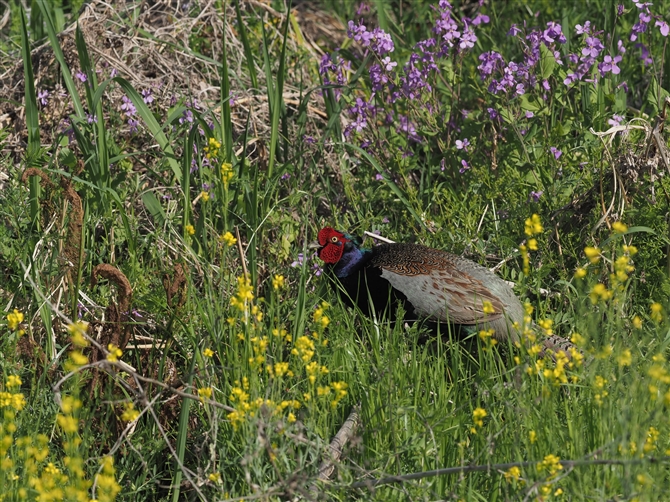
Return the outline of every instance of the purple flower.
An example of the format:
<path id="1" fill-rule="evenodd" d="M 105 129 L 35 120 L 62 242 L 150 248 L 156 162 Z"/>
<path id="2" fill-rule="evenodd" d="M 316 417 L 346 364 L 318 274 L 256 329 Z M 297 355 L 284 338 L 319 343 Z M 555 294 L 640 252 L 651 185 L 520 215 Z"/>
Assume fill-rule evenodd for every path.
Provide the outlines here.
<path id="1" fill-rule="evenodd" d="M 617 49 L 619 53 L 624 54 L 625 54 L 626 50 L 622 40 L 618 40 L 617 45 Z"/>
<path id="2" fill-rule="evenodd" d="M 601 76 L 604 76 L 608 71 L 616 75 L 620 74 L 620 69 L 616 64 L 622 60 L 622 56 L 619 55 L 613 58 L 609 55 L 605 55 L 603 63 L 598 64 L 598 68 L 600 72 Z"/>
<path id="3" fill-rule="evenodd" d="M 37 99 L 40 101 L 41 105 L 45 106 L 49 103 L 47 99 L 50 93 L 46 90 L 42 90 L 38 92 Z"/>
<path id="4" fill-rule="evenodd" d="M 510 29 L 507 33 L 508 36 L 517 36 L 522 30 L 518 28 L 516 24 L 512 24 L 512 25 Z"/>
<path id="5" fill-rule="evenodd" d="M 481 24 L 487 24 L 491 21 L 490 20 L 489 16 L 479 13 L 478 13 L 476 17 L 472 20 L 472 24 L 476 26 L 480 25 Z"/>
<path id="6" fill-rule="evenodd" d="M 117 76 L 118 74 L 118 70 L 116 68 L 112 68 L 112 69 L 110 73 L 110 78 L 113 78 Z"/>
<path id="7" fill-rule="evenodd" d="M 542 87 L 547 91 L 550 91 L 551 89 L 549 82 L 545 78 L 542 83 Z"/>
<path id="8" fill-rule="evenodd" d="M 619 16 L 623 15 L 624 11 L 624 6 L 623 4 L 619 4 L 618 6 L 617 4 L 617 15 Z"/>
<path id="9" fill-rule="evenodd" d="M 386 217 L 385 216 L 382 220 L 383 225 L 384 224 L 387 224 L 391 221 Z"/>
<path id="10" fill-rule="evenodd" d="M 660 20 L 655 21 L 655 26 L 658 26 L 662 35 L 662 36 L 667 37 L 670 32 L 670 27 L 667 22 Z"/>
<path id="11" fill-rule="evenodd" d="M 446 167 L 446 159 L 444 158 L 442 158 L 440 164 L 440 169 L 443 173 L 445 171 Z"/>
<path id="12" fill-rule="evenodd" d="M 153 102 L 154 101 L 154 97 L 152 95 L 151 90 L 148 89 L 140 91 L 143 98 L 143 100 L 145 104 L 149 104 Z"/>
<path id="13" fill-rule="evenodd" d="M 578 23 L 575 27 L 576 34 L 581 35 L 590 33 L 591 29 L 591 22 L 587 20 L 583 26 L 579 24 Z"/>
<path id="14" fill-rule="evenodd" d="M 543 191 L 531 191 L 529 200 L 536 203 L 539 202 L 540 199 L 543 194 Z"/>
<path id="15" fill-rule="evenodd" d="M 491 120 L 495 120 L 495 119 L 499 118 L 499 113 L 493 108 L 489 108 L 491 107 L 487 108 L 487 111 Z"/>
<path id="16" fill-rule="evenodd" d="M 529 119 L 533 117 L 534 117 L 534 113 L 531 111 L 526 111 L 525 113 L 525 117 Z"/>
<path id="17" fill-rule="evenodd" d="M 562 151 L 553 146 L 551 147 L 550 148 L 550 152 L 552 153 L 556 160 L 558 160 L 562 154 Z"/>
<path id="18" fill-rule="evenodd" d="M 624 92 L 628 93 L 629 91 L 629 89 L 627 84 L 625 81 L 621 83 L 617 86 L 617 89 L 622 88 L 624 89 Z"/>
<path id="19" fill-rule="evenodd" d="M 397 62 L 391 61 L 390 57 L 386 56 L 382 61 L 384 65 L 384 69 L 387 71 L 392 71 L 395 66 L 397 66 Z"/>
<path id="20" fill-rule="evenodd" d="M 614 114 L 611 119 L 608 120 L 607 123 L 612 126 L 619 126 L 624 119 L 624 117 L 620 115 Z"/>
<path id="21" fill-rule="evenodd" d="M 190 109 L 186 109 L 183 113 L 182 117 L 179 118 L 179 123 L 182 124 L 186 122 L 193 123 L 194 119 L 193 113 Z"/>
<path id="22" fill-rule="evenodd" d="M 377 173 L 375 176 L 375 180 L 378 181 L 383 181 L 384 178 L 383 177 L 380 173 Z"/>
<path id="23" fill-rule="evenodd" d="M 463 159 L 464 160 L 461 160 L 462 167 L 459 169 L 459 173 L 462 174 L 466 171 L 470 169 L 468 162 Z"/>
<path id="24" fill-rule="evenodd" d="M 87 81 L 87 75 L 80 71 L 77 71 L 75 75 L 82 83 Z"/>
<path id="25" fill-rule="evenodd" d="M 462 50 L 473 48 L 476 42 L 477 42 L 477 38 L 472 29 L 468 26 L 464 31 L 461 37 L 461 40 L 459 46 Z"/>
<path id="26" fill-rule="evenodd" d="M 643 22 L 639 22 L 634 24 L 631 30 L 630 39 L 632 41 L 636 41 L 639 34 L 646 32 L 647 26 L 647 24 Z"/>
<path id="27" fill-rule="evenodd" d="M 562 28 L 560 24 L 552 21 L 547 23 L 547 28 L 542 34 L 542 38 L 546 45 L 558 42 L 562 44 L 567 42 L 566 38 L 562 32 Z"/>
<path id="28" fill-rule="evenodd" d="M 298 255 L 298 259 L 290 264 L 290 266 L 294 268 L 303 266 L 304 261 L 304 257 L 303 253 L 299 253 Z"/>
<path id="29" fill-rule="evenodd" d="M 653 59 L 651 58 L 650 53 L 648 49 L 645 44 L 639 43 L 635 45 L 635 47 L 640 49 L 640 58 L 645 65 L 650 65 L 653 63 Z"/>
<path id="30" fill-rule="evenodd" d="M 582 55 L 591 57 L 596 58 L 604 48 L 603 44 L 601 42 L 597 37 L 593 37 L 589 36 L 586 40 L 586 46 L 582 50 Z"/>
<path id="31" fill-rule="evenodd" d="M 358 7 L 355 15 L 358 17 L 362 16 L 364 13 L 368 13 L 370 10 L 370 8 L 368 4 L 364 2 L 361 2 Z"/>
<path id="32" fill-rule="evenodd" d="M 122 96 L 122 103 L 121 108 L 125 113 L 126 116 L 131 117 L 135 115 L 136 113 L 136 109 L 134 105 L 130 99 L 126 96 L 124 96 L 126 95 Z"/>
<path id="33" fill-rule="evenodd" d="M 500 53 L 492 51 L 481 54 L 478 59 L 482 62 L 477 68 L 480 72 L 480 76 L 483 81 L 489 76 L 495 71 L 503 67 L 505 63 L 504 59 Z"/>
<path id="34" fill-rule="evenodd" d="M 284 181 L 289 179 L 291 178 L 291 174 L 289 173 L 285 173 L 279 178 Z"/>
<path id="35" fill-rule="evenodd" d="M 137 132 L 138 128 L 139 121 L 131 118 L 128 119 L 129 131 L 132 133 Z"/>
<path id="36" fill-rule="evenodd" d="M 93 114 L 86 113 L 87 121 L 88 124 L 96 123 L 98 122 L 97 117 Z"/>
<path id="37" fill-rule="evenodd" d="M 316 140 L 311 136 L 305 134 L 304 136 L 303 134 L 303 141 L 308 144 L 312 144 L 316 143 Z"/>
<path id="38" fill-rule="evenodd" d="M 456 148 L 459 150 L 463 149 L 463 150 L 467 151 L 467 148 L 470 144 L 469 140 L 465 137 L 462 141 L 460 140 L 456 140 L 455 143 Z"/>

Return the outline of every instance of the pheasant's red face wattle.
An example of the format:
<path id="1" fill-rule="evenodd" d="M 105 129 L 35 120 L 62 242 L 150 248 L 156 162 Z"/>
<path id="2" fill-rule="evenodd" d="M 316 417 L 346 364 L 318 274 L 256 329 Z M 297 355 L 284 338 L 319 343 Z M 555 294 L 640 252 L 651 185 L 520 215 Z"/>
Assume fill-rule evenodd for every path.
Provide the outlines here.
<path id="1" fill-rule="evenodd" d="M 320 246 L 322 246 L 318 253 L 319 258 L 328 264 L 336 264 L 341 258 L 344 252 L 345 245 L 348 240 L 343 233 L 337 231 L 330 227 L 325 227 L 318 233 L 318 241 Z"/>

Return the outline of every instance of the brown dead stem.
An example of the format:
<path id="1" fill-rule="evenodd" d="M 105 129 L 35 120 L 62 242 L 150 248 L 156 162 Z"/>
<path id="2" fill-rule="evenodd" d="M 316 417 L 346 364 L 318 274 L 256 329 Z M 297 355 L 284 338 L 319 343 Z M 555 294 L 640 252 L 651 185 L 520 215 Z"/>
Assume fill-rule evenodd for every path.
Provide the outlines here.
<path id="1" fill-rule="evenodd" d="M 172 278 L 170 278 L 169 274 L 165 272 L 163 279 L 163 285 L 166 292 L 167 302 L 169 307 L 173 307 L 173 300 L 177 294 L 179 295 L 176 306 L 179 307 L 183 306 L 186 298 L 186 279 L 182 264 L 177 263 L 174 267 L 174 274 Z"/>

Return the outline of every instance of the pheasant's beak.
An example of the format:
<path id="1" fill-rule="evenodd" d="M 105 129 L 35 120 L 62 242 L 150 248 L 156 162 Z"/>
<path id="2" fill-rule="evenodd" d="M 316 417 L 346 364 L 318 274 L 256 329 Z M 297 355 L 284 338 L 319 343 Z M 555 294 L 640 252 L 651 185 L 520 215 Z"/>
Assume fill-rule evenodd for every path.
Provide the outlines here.
<path id="1" fill-rule="evenodd" d="M 318 249 L 322 247 L 317 241 L 307 244 L 307 248 L 310 249 Z"/>

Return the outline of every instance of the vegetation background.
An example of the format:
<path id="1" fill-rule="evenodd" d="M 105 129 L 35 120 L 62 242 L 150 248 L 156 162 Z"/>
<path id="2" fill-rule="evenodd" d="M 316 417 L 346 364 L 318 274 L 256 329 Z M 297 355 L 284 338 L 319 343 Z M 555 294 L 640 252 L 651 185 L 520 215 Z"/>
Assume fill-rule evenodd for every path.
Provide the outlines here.
<path id="1" fill-rule="evenodd" d="M 447 1 L 294 2 L 255 0 L 121 3 L 11 0 L 0 7 L 0 298 L 4 311 L 0 334 L 0 500 L 663 500 L 670 489 L 670 396 L 668 298 L 670 291 L 670 156 L 666 129 L 670 77 L 668 1 Z M 307 245 L 324 225 L 452 251 L 491 267 L 512 283 L 539 328 L 523 347 L 495 347 L 486 335 L 463 341 L 448 336 L 420 343 L 424 329 L 365 318 L 342 304 Z M 539 358 L 534 339 L 553 332 L 572 339 L 584 353 L 569 359 Z M 333 462 L 327 446 L 339 430 L 347 442 Z"/>

